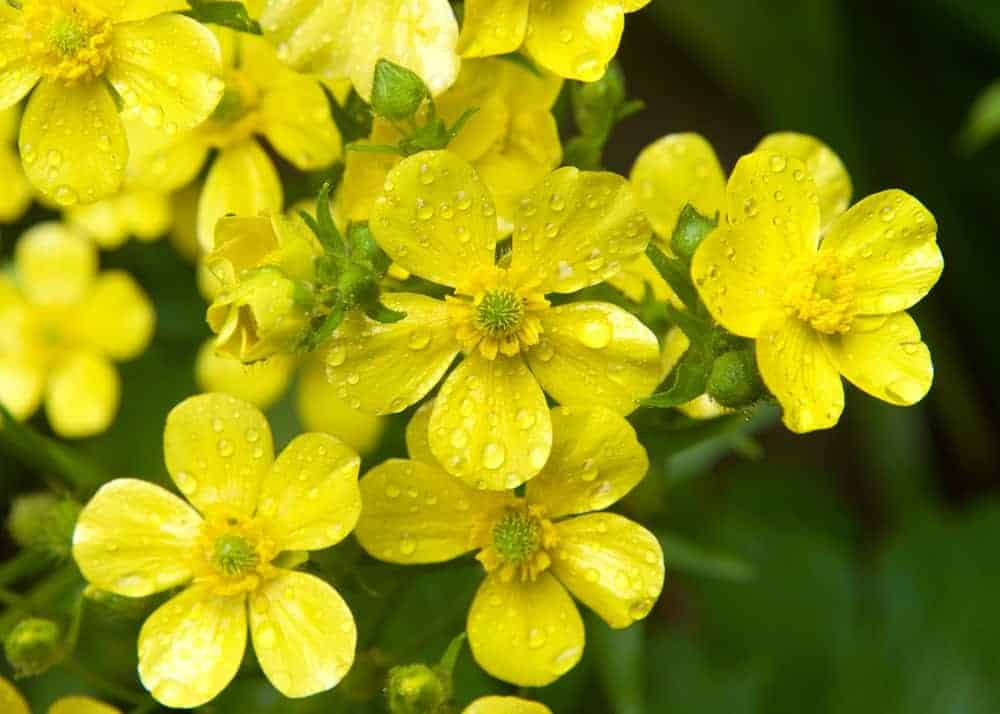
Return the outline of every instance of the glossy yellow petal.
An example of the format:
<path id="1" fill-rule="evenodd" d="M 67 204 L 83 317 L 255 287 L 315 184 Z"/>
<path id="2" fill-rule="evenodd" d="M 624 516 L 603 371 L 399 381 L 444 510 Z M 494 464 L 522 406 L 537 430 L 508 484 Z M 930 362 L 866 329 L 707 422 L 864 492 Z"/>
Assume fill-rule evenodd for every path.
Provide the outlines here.
<path id="1" fill-rule="evenodd" d="M 501 140 L 509 124 L 512 109 L 504 92 L 503 82 L 505 61 L 492 59 L 463 61 L 461 71 L 456 82 L 450 89 L 435 100 L 438 115 L 449 125 L 457 121 L 469 107 L 478 107 L 476 113 L 468 117 L 459 134 L 448 144 L 448 149 L 470 162 L 474 162 Z M 392 131 L 393 137 L 381 136 L 390 132 L 376 130 L 372 135 L 372 140 L 379 143 L 386 139 L 398 141 L 398 132 Z"/>
<path id="2" fill-rule="evenodd" d="M 314 72 L 325 68 L 330 79 L 339 79 L 349 76 L 348 64 L 350 60 L 351 39 L 349 25 L 353 2 L 328 2 L 324 0 L 282 0 L 266 2 L 259 19 L 266 38 L 277 46 L 280 59 L 295 70 Z"/>
<path id="3" fill-rule="evenodd" d="M 251 403 L 262 409 L 269 407 L 284 394 L 295 368 L 295 359 L 290 355 L 276 355 L 266 360 L 247 365 L 235 359 L 217 356 L 214 349 L 214 340 L 210 339 L 204 342 L 199 350 L 195 365 L 195 375 L 199 388 L 206 392 L 222 392 Z"/>
<path id="4" fill-rule="evenodd" d="M 542 390 L 520 357 L 499 357 L 491 361 L 476 352 L 465 358 L 445 381 L 437 395 L 429 426 L 430 444 L 432 452 L 444 469 L 472 486 L 494 490 L 513 489 L 533 477 L 546 464 L 551 448 L 552 436 L 550 416 Z"/>
<path id="5" fill-rule="evenodd" d="M 41 402 L 45 383 L 45 373 L 41 366 L 26 356 L 16 355 L 4 355 L 0 360 L 0 401 L 12 414 L 17 419 L 27 419 L 36 411 Z"/>
<path id="6" fill-rule="evenodd" d="M 581 171 L 572 167 L 564 167 L 551 174 L 531 190 L 519 204 L 514 220 L 512 268 L 527 270 L 542 279 L 541 291 L 568 293 L 598 283 L 614 275 L 642 254 L 649 240 L 651 229 L 628 182 L 624 178 L 608 172 Z"/>
<path id="7" fill-rule="evenodd" d="M 896 405 L 907 406 L 920 401 L 930 389 L 933 379 L 933 367 L 928 346 L 922 341 L 918 326 L 907 313 L 901 312 L 884 318 L 857 319 L 850 332 L 842 335 L 824 336 L 824 344 L 840 373 L 858 387 L 875 397 Z M 870 321 L 874 325 L 864 325 Z"/>
<path id="8" fill-rule="evenodd" d="M 483 545 L 478 541 L 481 526 L 502 509 L 509 499 L 508 494 L 474 489 L 448 474 L 438 466 L 412 460 L 390 459 L 370 470 L 361 481 L 363 509 L 355 534 L 363 548 L 374 557 L 385 561 L 399 563 L 434 563 L 450 560 Z"/>
<path id="9" fill-rule="evenodd" d="M 115 367 L 105 357 L 86 352 L 77 352 L 60 363 L 49 376 L 45 399 L 46 415 L 54 431 L 65 438 L 79 438 L 96 435 L 106 430 L 117 415 L 120 397 L 120 380 Z"/>
<path id="10" fill-rule="evenodd" d="M 361 510 L 361 496 L 358 485 L 359 455 L 336 437 L 321 433 L 306 433 L 296 437 L 278 456 L 271 471 L 262 483 L 258 513 L 267 518 L 280 550 L 317 550 L 329 547 L 339 542 L 353 530 Z"/>
<path id="11" fill-rule="evenodd" d="M 92 584 L 104 590 L 130 597 L 142 597 L 183 584 L 192 578 L 191 564 L 200 531 L 201 518 L 187 503 L 161 487 L 148 482 L 135 479 L 116 479 L 103 486 L 86 505 L 79 516 L 73 536 L 73 556 L 84 577 Z"/>
<path id="12" fill-rule="evenodd" d="M 554 518 L 604 509 L 621 499 L 645 477 L 649 467 L 648 458 L 631 425 L 620 415 L 607 409 L 586 407 L 558 407 L 551 411 L 553 430 L 552 452 L 545 467 L 527 486 L 526 496 L 531 504 L 545 505 L 547 517 Z"/>
<path id="13" fill-rule="evenodd" d="M 81 300 L 92 285 L 97 271 L 98 257 L 96 247 L 78 231 L 58 223 L 47 222 L 34 226 L 21 237 L 15 249 L 15 269 L 22 292 L 29 301 L 37 305 L 70 305 Z"/>
<path id="14" fill-rule="evenodd" d="M 463 710 L 462 714 L 552 714 L 551 710 L 546 706 L 538 702 L 530 701 L 515 697 L 487 696 L 476 700 Z"/>
<path id="15" fill-rule="evenodd" d="M 129 151 L 123 126 L 109 88 L 102 82 L 87 82 L 69 85 L 46 79 L 40 83 L 29 99 L 22 121 L 19 145 L 26 174 L 31 182 L 46 198 L 63 206 L 94 202 L 114 194 L 122 183 Z"/>
<path id="16" fill-rule="evenodd" d="M 525 42 L 525 48 L 532 58 L 546 68 L 563 77 L 589 82 L 599 80 L 617 51 L 624 27 L 624 14 L 621 0 L 574 0 L 570 2 L 532 2 Z"/>
<path id="17" fill-rule="evenodd" d="M 530 0 L 467 0 L 458 46 L 458 51 L 465 57 L 481 57 L 511 53 L 517 50 L 524 41 L 528 23 Z"/>
<path id="18" fill-rule="evenodd" d="M 376 153 L 360 151 L 346 151 L 345 156 L 345 171 L 337 191 L 335 213 L 338 222 L 368 221 L 376 199 L 382 191 L 387 174 L 400 158 L 394 154 Z"/>
<path id="19" fill-rule="evenodd" d="M 782 132 L 768 135 L 756 146 L 755 151 L 770 151 L 797 158 L 803 162 L 817 186 L 822 225 L 824 232 L 841 213 L 849 206 L 852 194 L 852 184 L 846 168 L 837 154 L 825 144 L 813 136 L 791 132 Z"/>
<path id="20" fill-rule="evenodd" d="M 8 6 L 0 10 L 0 37 L 0 110 L 6 109 L 15 105 L 34 87 L 41 77 L 41 72 L 35 63 L 31 61 L 24 41 L 24 27 L 18 19 L 19 12 Z"/>
<path id="21" fill-rule="evenodd" d="M 31 204 L 32 200 L 32 190 L 23 171 L 20 158 L 14 150 L 0 143 L 0 176 L 4 183 L 4 189 L 0 194 L 0 223 L 10 223 L 21 217 Z"/>
<path id="22" fill-rule="evenodd" d="M 118 22 L 124 22 L 145 19 L 166 12 L 182 11 L 188 9 L 187 0 L 91 0 L 91 4 L 98 6 L 106 14 Z"/>
<path id="23" fill-rule="evenodd" d="M 576 598 L 596 612 L 613 628 L 624 628 L 647 615 L 659 597 L 664 584 L 664 562 L 662 550 L 655 536 L 644 528 L 628 519 L 614 513 L 594 513 L 557 523 L 555 527 L 559 540 L 553 563 L 553 573 Z"/>
<path id="24" fill-rule="evenodd" d="M 318 169 L 332 164 L 341 154 L 341 139 L 340 134 L 331 116 L 328 101 L 319 83 L 314 79 L 284 70 L 278 74 L 282 80 L 263 94 L 259 108 L 262 131 L 276 151 L 301 170 Z"/>
<path id="25" fill-rule="evenodd" d="M 444 285 L 460 285 L 475 268 L 494 265 L 495 243 L 499 236 L 493 200 L 474 169 L 454 153 L 447 151 L 421 152 L 403 160 L 389 174 L 385 182 L 385 193 L 376 200 L 369 225 L 380 245 L 393 260 L 414 274 Z"/>
<path id="26" fill-rule="evenodd" d="M 139 118 L 124 120 L 130 151 L 127 175 L 129 186 L 163 193 L 180 189 L 194 180 L 201 170 L 208 156 L 210 146 L 198 132 L 186 132 L 172 138 L 161 130 L 153 129 Z"/>
<path id="27" fill-rule="evenodd" d="M 378 323 L 355 313 L 349 315 L 333 337 L 327 357 L 327 377 L 337 390 L 337 394 L 353 408 L 377 414 L 395 413 L 420 400 L 441 380 L 459 350 L 444 302 L 421 295 L 404 293 L 382 295 L 382 302 L 389 308 L 407 313 L 407 317 L 395 323 Z"/>
<path id="28" fill-rule="evenodd" d="M 132 359 L 143 352 L 151 339 L 155 323 L 155 315 L 152 304 L 142 289 L 129 274 L 123 271 L 114 270 L 102 273 L 96 280 L 81 306 L 79 315 L 81 335 L 91 345 L 113 359 L 119 361 Z"/>
<path id="29" fill-rule="evenodd" d="M 169 198 L 166 193 L 143 190 L 124 190 L 115 196 L 96 203 L 72 207 L 66 214 L 68 221 L 91 237 L 103 248 L 112 248 L 120 246 L 132 235 L 142 240 L 151 241 L 165 234 L 171 226 L 172 218 Z"/>
<path id="30" fill-rule="evenodd" d="M 331 689 L 347 674 L 354 661 L 357 631 L 353 615 L 345 602 L 333 587 L 315 576 L 293 571 L 282 571 L 274 578 L 265 582 L 250 598 L 250 620 L 254 649 L 261 667 L 274 687 L 286 697 L 295 698 L 305 697 Z"/>
<path id="31" fill-rule="evenodd" d="M 75 696 L 71 696 L 58 699 L 49 709 L 47 714 L 121 714 L 120 710 L 109 705 L 89 697 Z"/>
<path id="32" fill-rule="evenodd" d="M 820 335 L 796 318 L 777 318 L 764 325 L 756 342 L 756 358 L 763 380 L 783 408 L 783 421 L 790 430 L 799 433 L 832 427 L 837 423 L 844 406 L 843 386 L 836 366 L 824 348 Z"/>
<path id="33" fill-rule="evenodd" d="M 638 405 L 638 400 L 653 392 L 660 380 L 659 347 L 655 335 L 635 316 L 612 304 L 597 302 L 579 302 L 556 307 L 541 314 L 543 329 L 540 343 L 527 352 L 526 358 L 531 369 L 547 393 L 562 404 L 580 406 L 603 406 L 623 414 L 633 411 Z"/>
<path id="34" fill-rule="evenodd" d="M 834 256 L 849 266 L 853 273 L 855 306 L 863 314 L 885 315 L 905 310 L 921 300 L 938 280 L 943 270 L 943 260 L 936 238 L 937 225 L 933 216 L 917 199 L 899 190 L 888 190 L 865 198 L 852 207 L 831 227 L 820 248 L 821 254 Z"/>
<path id="35" fill-rule="evenodd" d="M 438 467 L 439 465 L 430 448 L 429 435 L 429 426 L 434 404 L 433 400 L 428 400 L 417 409 L 407 424 L 405 434 L 408 456 L 413 460 Z"/>
<path id="36" fill-rule="evenodd" d="M 682 308 L 682 303 L 647 256 L 643 255 L 634 262 L 628 265 L 618 274 L 610 278 L 606 281 L 635 303 L 642 303 L 649 288 L 653 298 L 658 302 L 669 301 L 677 307 Z"/>
<path id="37" fill-rule="evenodd" d="M 164 453 L 167 470 L 183 494 L 202 512 L 217 510 L 230 511 L 243 515 L 251 515 L 256 508 L 260 485 L 273 464 L 273 446 L 270 428 L 263 414 L 253 405 L 224 394 L 212 393 L 188 398 L 175 407 L 168 415 L 164 435 Z"/>
<path id="38" fill-rule="evenodd" d="M 31 714 L 26 701 L 17 690 L 7 679 L 0 677 L 0 709 L 7 714 Z"/>
<path id="39" fill-rule="evenodd" d="M 226 215 L 247 216 L 256 216 L 267 213 L 277 213 L 282 210 L 284 198 L 280 179 L 270 158 L 255 140 L 249 139 L 222 150 L 212 165 L 204 185 L 198 207 L 198 242 L 204 252 L 210 252 L 215 245 L 215 227 L 219 219 Z"/>
<path id="40" fill-rule="evenodd" d="M 219 44 L 209 28 L 189 18 L 176 14 L 164 14 L 140 21 L 117 24 L 113 36 L 114 60 L 109 67 L 107 78 L 122 98 L 126 115 L 140 119 L 153 128 L 172 134 L 194 128 L 208 118 L 215 109 L 223 95 L 224 85 L 220 77 L 222 69 Z"/>
<path id="41" fill-rule="evenodd" d="M 353 409 L 345 400 L 338 396 L 336 388 L 327 380 L 324 362 L 318 358 L 308 358 L 300 374 L 297 392 L 297 411 L 304 428 L 309 431 L 322 432 L 336 436 L 362 455 L 370 454 L 378 447 L 387 422 L 386 418 Z"/>
<path id="42" fill-rule="evenodd" d="M 139 672 L 142 683 L 162 705 L 178 708 L 194 708 L 214 699 L 234 678 L 242 661 L 247 639 L 246 599 L 244 595 L 218 596 L 212 594 L 208 586 L 196 585 L 188 588 L 158 608 L 145 622 L 139 634 Z"/>
<path id="43" fill-rule="evenodd" d="M 713 148 L 707 140 L 695 133 L 669 134 L 644 148 L 637 158 L 631 172 L 630 179 L 639 199 L 639 203 L 656 233 L 669 243 L 681 211 L 686 204 L 691 204 L 703 215 L 710 217 L 725 211 L 726 177 Z M 720 220 L 725 221 L 725 216 L 721 215 Z"/>
<path id="44" fill-rule="evenodd" d="M 576 606 L 562 585 L 550 573 L 542 573 L 535 582 L 521 582 L 517 578 L 505 584 L 498 575 L 489 575 L 478 591 L 469 611 L 467 626 L 470 647 L 478 664 L 492 676 L 519 686 L 539 687 L 550 684 L 575 666 L 582 656 L 585 639 L 584 627 Z"/>

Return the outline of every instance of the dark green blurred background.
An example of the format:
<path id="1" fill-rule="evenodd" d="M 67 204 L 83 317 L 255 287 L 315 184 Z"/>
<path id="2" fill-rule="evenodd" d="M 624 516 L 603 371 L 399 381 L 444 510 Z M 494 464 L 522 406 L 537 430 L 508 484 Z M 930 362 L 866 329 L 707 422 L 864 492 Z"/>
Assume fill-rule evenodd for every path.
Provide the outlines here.
<path id="1" fill-rule="evenodd" d="M 1000 313 L 993 274 L 1000 236 L 1000 140 L 973 154 L 958 151 L 957 138 L 972 100 L 1000 75 L 1000 1 L 661 0 L 629 19 L 620 57 L 633 96 L 646 100 L 647 109 L 619 126 L 607 153 L 608 166 L 626 174 L 638 150 L 665 133 L 697 130 L 715 145 L 727 169 L 768 131 L 793 130 L 817 134 L 842 156 L 854 180 L 856 198 L 889 187 L 903 188 L 923 201 L 939 220 L 945 277 L 915 312 L 936 362 L 936 385 L 921 406 L 899 410 L 850 391 L 845 417 L 835 431 L 801 437 L 790 435 L 766 412 L 748 424 L 740 416 L 691 431 L 664 432 L 658 413 L 637 414 L 655 471 L 622 508 L 662 536 L 669 572 L 663 598 L 645 623 L 617 633 L 589 616 L 587 654 L 579 667 L 553 687 L 528 694 L 548 701 L 557 714 L 869 714 L 996 714 L 1000 709 L 1000 511 L 993 496 L 1000 474 Z M 344 543 L 320 561 L 358 614 L 364 650 L 355 674 L 332 694 L 293 704 L 278 698 L 249 657 L 239 683 L 205 711 L 253 714 L 381 712 L 379 668 L 416 659 L 433 661 L 461 627 L 480 569 L 472 563 L 449 568 L 390 568 L 362 558 L 355 545 Z M 104 266 L 127 266 L 155 297 L 160 319 L 156 340 L 144 358 L 124 367 L 123 411 L 112 431 L 79 446 L 117 475 L 164 479 L 161 448 L 163 420 L 170 407 L 194 391 L 191 370 L 197 345 L 207 334 L 191 268 L 163 244 L 131 245 L 104 257 Z M 133 687 L 135 622 L 93 614 L 85 622 L 81 655 Z M 84 682 L 60 668 L 22 685 L 40 708 L 61 693 L 86 689 Z M 463 704 L 479 693 L 508 690 L 479 673 L 466 651 L 459 662 L 458 693 Z M 34 474 L 0 462 L 0 501 L 34 486 Z M 298 427 L 288 398 L 269 412 L 279 445 L 285 443 Z M 402 419 L 395 420 L 379 459 L 402 453 Z M 703 434 L 715 438 L 689 448 Z"/>

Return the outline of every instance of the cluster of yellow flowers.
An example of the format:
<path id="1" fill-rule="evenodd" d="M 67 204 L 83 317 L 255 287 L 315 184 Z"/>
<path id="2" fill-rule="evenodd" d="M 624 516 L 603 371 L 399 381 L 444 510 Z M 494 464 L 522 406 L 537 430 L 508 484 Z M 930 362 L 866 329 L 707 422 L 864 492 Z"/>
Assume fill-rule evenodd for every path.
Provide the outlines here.
<path id="1" fill-rule="evenodd" d="M 639 484 L 650 469 L 646 451 L 626 417 L 644 402 L 706 419 L 774 397 L 795 433 L 832 427 L 845 406 L 841 376 L 877 398 L 902 406 L 918 402 L 932 385 L 931 356 L 907 310 L 929 291 L 943 270 L 934 218 L 915 198 L 894 189 L 851 204 L 852 183 L 838 156 L 816 138 L 788 133 L 769 135 L 726 176 L 710 145 L 696 133 L 667 135 L 640 153 L 630 177 L 567 166 L 553 109 L 566 81 L 600 82 L 617 49 L 626 16 L 650 0 L 467 0 L 460 24 L 447 0 L 250 0 L 229 24 L 200 13 L 210 3 L 175 0 L 2 0 L 0 9 L 0 221 L 17 221 L 35 199 L 53 216 L 23 233 L 0 283 L 0 401 L 15 418 L 28 419 L 43 402 L 50 427 L 63 438 L 105 431 L 117 414 L 120 388 L 114 363 L 141 355 L 154 334 L 154 305 L 128 273 L 98 270 L 98 247 L 116 247 L 130 235 L 151 240 L 174 226 L 182 251 L 196 258 L 212 338 L 197 355 L 196 378 L 204 393 L 181 402 L 167 417 L 163 449 L 168 472 L 184 499 L 148 481 L 118 478 L 101 487 L 78 516 L 71 551 L 84 577 L 97 589 L 132 598 L 174 592 L 145 622 L 138 639 L 140 681 L 164 706 L 197 707 L 215 698 L 237 674 L 250 635 L 259 666 L 282 695 L 301 698 L 335 687 L 353 666 L 358 635 L 351 608 L 327 580 L 297 567 L 352 534 L 371 557 L 396 565 L 440 563 L 474 552 L 486 575 L 469 609 L 466 631 L 473 658 L 489 675 L 524 688 L 546 686 L 578 664 L 586 641 L 576 599 L 617 629 L 647 616 L 662 592 L 665 558 L 654 534 L 621 515 L 604 512 Z M 277 401 L 300 366 L 298 410 L 307 429 L 276 456 L 264 408 Z M 405 427 L 409 459 L 388 459 L 359 478 L 360 454 L 376 450 L 387 417 L 420 404 Z M 330 180 L 314 205 L 287 212 L 285 171 L 312 172 Z M 547 707 L 515 698 L 487 697 L 467 706 L 466 714 L 537 714 Z M 54 704 L 54 714 L 115 712 L 105 704 L 77 699 Z M 671 327 L 644 322 L 640 305 L 663 304 Z M 4 711 L 28 711 L 16 691 L 0 680 Z M 348 137 L 358 106 L 374 121 Z"/>

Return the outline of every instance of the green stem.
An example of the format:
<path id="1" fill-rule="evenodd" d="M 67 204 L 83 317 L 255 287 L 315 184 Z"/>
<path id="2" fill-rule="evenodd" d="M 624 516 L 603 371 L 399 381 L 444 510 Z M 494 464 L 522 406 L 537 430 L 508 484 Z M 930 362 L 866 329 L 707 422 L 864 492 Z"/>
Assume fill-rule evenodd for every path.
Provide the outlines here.
<path id="1" fill-rule="evenodd" d="M 123 686 L 105 677 L 82 665 L 70 655 L 63 663 L 63 667 L 87 680 L 95 689 L 99 690 L 102 694 L 114 699 L 125 702 L 131 705 L 147 705 L 148 701 L 146 696 L 128 687 Z"/>
<path id="2" fill-rule="evenodd" d="M 0 565 L 0 587 L 7 586 L 20 580 L 37 574 L 43 571 L 52 561 L 38 553 L 31 550 L 23 550 L 17 555 Z"/>

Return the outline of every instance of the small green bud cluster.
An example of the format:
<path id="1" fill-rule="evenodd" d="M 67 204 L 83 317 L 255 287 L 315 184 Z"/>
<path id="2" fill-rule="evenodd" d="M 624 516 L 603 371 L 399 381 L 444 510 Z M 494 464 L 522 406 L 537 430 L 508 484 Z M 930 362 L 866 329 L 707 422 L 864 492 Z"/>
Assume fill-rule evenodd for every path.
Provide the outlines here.
<path id="1" fill-rule="evenodd" d="M 59 497 L 47 492 L 40 492 L 22 496 L 14 500 L 7 524 L 11 536 L 16 544 L 57 560 L 65 559 L 71 552 L 73 531 L 80 511 L 80 506 L 71 500 Z"/>
<path id="2" fill-rule="evenodd" d="M 4 639 L 5 654 L 18 677 L 36 676 L 43 673 L 61 661 L 64 655 L 61 630 L 58 625 L 50 620 L 39 618 L 27 618 L 19 622 Z"/>
<path id="3" fill-rule="evenodd" d="M 611 63 L 603 76 L 595 82 L 574 82 L 570 85 L 569 96 L 573 117 L 580 134 L 565 143 L 565 163 L 584 169 L 601 169 L 603 150 L 615 126 L 621 121 L 642 109 L 644 105 L 641 101 L 627 99 L 624 74 L 616 61 Z"/>

